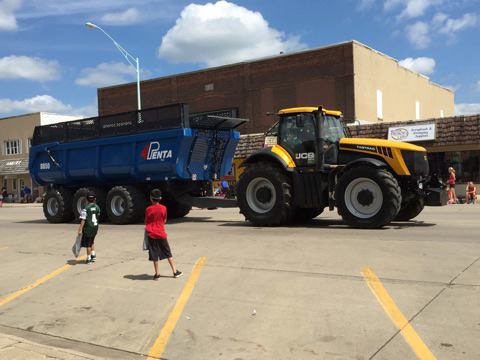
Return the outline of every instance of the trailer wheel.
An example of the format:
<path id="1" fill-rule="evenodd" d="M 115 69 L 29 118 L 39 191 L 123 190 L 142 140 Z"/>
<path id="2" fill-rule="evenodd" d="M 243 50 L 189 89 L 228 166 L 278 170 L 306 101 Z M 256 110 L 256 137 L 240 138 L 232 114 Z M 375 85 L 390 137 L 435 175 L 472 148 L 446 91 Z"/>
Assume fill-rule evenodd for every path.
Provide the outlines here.
<path id="1" fill-rule="evenodd" d="M 133 186 L 115 186 L 107 193 L 106 206 L 107 214 L 110 221 L 115 224 L 128 224 L 139 220 L 143 217 L 146 204 L 146 199 L 143 193 Z"/>
<path id="2" fill-rule="evenodd" d="M 74 214 L 72 210 L 73 196 L 71 191 L 62 187 L 57 189 L 52 189 L 48 190 L 44 198 L 43 205 L 43 211 L 46 218 L 50 223 L 55 223 L 70 222 L 75 218 Z"/>
<path id="3" fill-rule="evenodd" d="M 353 227 L 360 228 L 379 228 L 390 223 L 397 215 L 399 211 L 401 203 L 401 191 L 397 181 L 390 172 L 384 169 L 369 167 L 354 167 L 341 176 L 336 187 L 336 194 L 338 213 L 342 216 L 343 220 Z"/>
<path id="4" fill-rule="evenodd" d="M 191 211 L 192 207 L 191 205 L 171 199 L 167 196 L 166 197 L 162 202 L 167 208 L 167 217 L 171 219 L 184 217 Z"/>
<path id="5" fill-rule="evenodd" d="M 313 219 L 320 215 L 323 211 L 325 209 L 321 208 L 298 208 L 295 210 L 294 221 L 299 222 L 308 222 L 308 221 Z"/>
<path id="6" fill-rule="evenodd" d="M 395 219 L 395 220 L 400 221 L 408 221 L 414 218 L 422 212 L 424 208 L 424 198 L 421 196 L 415 196 L 401 208 Z"/>
<path id="7" fill-rule="evenodd" d="M 106 221 L 108 218 L 106 208 L 106 199 L 107 195 L 106 191 L 102 188 L 95 187 L 95 188 L 90 189 L 95 193 L 96 199 L 96 203 L 100 208 L 100 218 L 99 218 L 101 222 Z"/>
<path id="8" fill-rule="evenodd" d="M 285 224 L 292 220 L 293 210 L 291 191 L 291 182 L 289 178 L 282 169 L 269 162 L 258 162 L 248 166 L 240 178 L 237 188 L 237 197 L 240 210 L 247 220 L 258 226 L 277 226 Z"/>
<path id="9" fill-rule="evenodd" d="M 76 220 L 79 220 L 80 215 L 82 210 L 85 209 L 86 206 L 88 202 L 87 199 L 88 193 L 89 195 L 90 189 L 88 188 L 79 188 L 75 193 L 73 197 L 73 200 L 72 209 Z"/>

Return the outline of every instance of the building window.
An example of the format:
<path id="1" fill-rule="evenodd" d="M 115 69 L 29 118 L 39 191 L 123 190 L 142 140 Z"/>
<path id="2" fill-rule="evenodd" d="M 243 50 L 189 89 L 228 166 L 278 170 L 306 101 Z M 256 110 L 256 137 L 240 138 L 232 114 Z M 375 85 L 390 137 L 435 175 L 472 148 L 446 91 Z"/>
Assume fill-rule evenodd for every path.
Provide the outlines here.
<path id="1" fill-rule="evenodd" d="M 27 140 L 27 152 L 28 154 L 30 147 L 31 149 L 31 140 L 33 139 L 29 138 Z"/>
<path id="2" fill-rule="evenodd" d="M 8 140 L 4 142 L 4 151 L 5 155 L 13 155 L 20 154 L 22 153 L 21 148 L 21 143 L 19 139 L 15 139 L 17 140 Z"/>
<path id="3" fill-rule="evenodd" d="M 214 83 L 208 83 L 210 84 L 206 84 L 204 87 L 204 90 L 207 91 L 213 91 L 214 89 Z"/>
<path id="4" fill-rule="evenodd" d="M 377 119 L 379 120 L 383 120 L 383 95 L 381 90 L 377 90 L 376 92 L 377 100 Z"/>
<path id="5" fill-rule="evenodd" d="M 420 120 L 420 102 L 417 100 L 415 104 L 415 118 L 416 120 Z"/>

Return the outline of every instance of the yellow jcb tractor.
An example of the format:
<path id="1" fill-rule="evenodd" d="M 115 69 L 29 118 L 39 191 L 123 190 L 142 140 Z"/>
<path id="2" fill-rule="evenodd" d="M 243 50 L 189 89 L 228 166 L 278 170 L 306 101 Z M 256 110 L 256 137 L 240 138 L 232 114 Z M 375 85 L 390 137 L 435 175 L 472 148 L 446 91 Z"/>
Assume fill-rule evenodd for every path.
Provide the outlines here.
<path id="1" fill-rule="evenodd" d="M 266 133 L 265 142 L 266 147 L 249 156 L 242 165 L 244 169 L 237 186 L 237 198 L 241 213 L 253 224 L 261 226 L 279 226 L 295 221 L 309 220 L 319 215 L 327 207 L 332 210 L 336 207 L 343 220 L 351 226 L 359 228 L 379 228 L 393 221 L 407 221 L 417 216 L 423 210 L 424 205 L 439 206 L 446 204 L 446 194 L 443 189 L 430 187 L 429 170 L 426 149 L 407 143 L 378 139 L 349 138 L 345 135 L 349 127 L 344 126 L 341 112 L 329 110 L 319 107 L 300 107 L 280 110 L 277 114 L 278 122 Z"/>

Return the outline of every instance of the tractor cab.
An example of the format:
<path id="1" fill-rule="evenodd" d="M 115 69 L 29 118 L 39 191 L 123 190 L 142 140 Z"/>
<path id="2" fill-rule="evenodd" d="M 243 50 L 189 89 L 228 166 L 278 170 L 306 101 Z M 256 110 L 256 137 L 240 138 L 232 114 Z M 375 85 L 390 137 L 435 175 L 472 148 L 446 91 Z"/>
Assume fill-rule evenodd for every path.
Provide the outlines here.
<path id="1" fill-rule="evenodd" d="M 342 113 L 338 111 L 327 110 L 321 107 L 299 107 L 280 110 L 277 115 L 279 119 L 277 123 L 267 131 L 265 141 L 265 146 L 272 146 L 277 145 L 284 149 L 291 157 L 297 167 L 310 167 L 320 169 L 323 164 L 337 164 L 338 159 L 339 139 L 346 137 L 342 120 Z"/>

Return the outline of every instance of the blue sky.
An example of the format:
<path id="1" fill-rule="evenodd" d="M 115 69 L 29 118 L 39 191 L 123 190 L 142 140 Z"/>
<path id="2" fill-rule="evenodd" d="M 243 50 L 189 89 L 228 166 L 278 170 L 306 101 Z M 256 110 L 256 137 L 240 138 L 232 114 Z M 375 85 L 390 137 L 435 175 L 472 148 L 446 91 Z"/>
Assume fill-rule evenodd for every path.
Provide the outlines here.
<path id="1" fill-rule="evenodd" d="M 162 76 L 276 54 L 282 51 L 286 53 L 354 39 L 401 61 L 402 65 L 429 76 L 434 81 L 455 90 L 457 113 L 480 113 L 480 0 L 275 0 L 200 1 L 168 0 L 0 0 L 0 113 L 0 117 L 36 111 L 49 111 L 90 116 L 96 114 L 96 88 L 135 80 L 135 71 L 125 61 L 109 40 L 99 30 L 89 30 L 83 25 L 89 20 L 99 25 L 135 56 L 140 57 L 143 79 Z"/>

